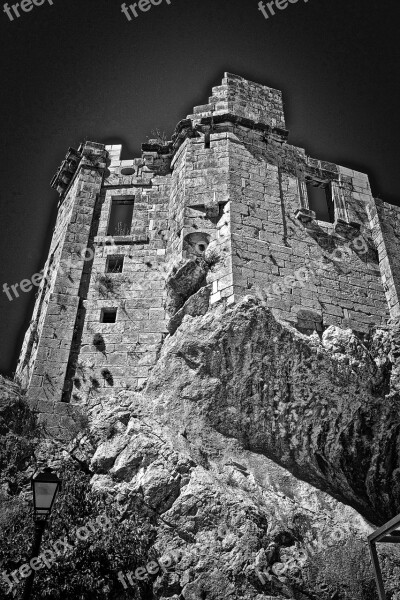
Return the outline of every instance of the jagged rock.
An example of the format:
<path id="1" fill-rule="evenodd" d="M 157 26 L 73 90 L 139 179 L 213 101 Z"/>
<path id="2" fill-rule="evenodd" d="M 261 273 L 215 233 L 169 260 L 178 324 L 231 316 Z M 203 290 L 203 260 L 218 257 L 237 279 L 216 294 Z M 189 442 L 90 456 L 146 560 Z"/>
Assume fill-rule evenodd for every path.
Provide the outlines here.
<path id="1" fill-rule="evenodd" d="M 373 523 L 380 524 L 400 512 L 400 475 L 398 450 L 400 422 L 399 412 L 400 400 L 397 388 L 385 395 L 378 392 L 383 374 L 365 345 L 351 333 L 334 328 L 326 330 L 321 344 L 315 335 L 311 340 L 289 327 L 277 322 L 269 311 L 252 297 L 246 297 L 241 303 L 226 312 L 222 320 L 216 313 L 209 313 L 200 320 L 188 320 L 184 331 L 178 330 L 173 338 L 167 340 L 146 389 L 146 395 L 152 399 L 155 411 L 169 422 L 179 419 L 193 435 L 199 436 L 203 428 L 211 427 L 228 437 L 236 438 L 246 449 L 263 454 L 290 470 L 294 475 L 350 504 Z"/>
<path id="2" fill-rule="evenodd" d="M 170 568 L 154 576 L 153 588 L 156 599 L 196 600 L 203 598 L 242 600 L 290 599 L 295 600 L 324 600 L 328 597 L 356 600 L 372 599 L 375 588 L 365 541 L 372 524 L 380 524 L 398 511 L 398 377 L 399 337 L 396 322 L 391 329 L 381 329 L 362 339 L 351 331 L 331 326 L 321 335 L 305 335 L 277 321 L 262 303 L 249 296 L 232 308 L 217 307 L 200 318 L 188 315 L 172 337 L 167 338 L 144 393 L 121 392 L 115 397 L 92 396 L 88 406 L 90 431 L 66 447 L 55 441 L 42 441 L 38 450 L 39 464 L 46 459 L 54 468 L 68 455 L 85 464 L 90 460 L 93 488 L 107 491 L 121 507 L 134 497 L 134 507 L 152 515 L 157 523 L 156 555 L 173 556 Z M 398 588 L 400 561 L 398 552 L 386 547 L 380 555 L 390 600 L 400 600 Z M 1 413 L 12 410 L 8 402 L 18 402 L 19 388 L 5 381 Z M 10 495 L 5 482 L 0 482 L 3 495 Z"/>
<path id="3" fill-rule="evenodd" d="M 173 335 L 178 327 L 180 326 L 185 315 L 196 316 L 201 316 L 206 314 L 209 306 L 209 300 L 211 292 L 211 284 L 202 288 L 190 297 L 171 319 L 168 324 L 168 330 L 170 335 Z"/>
<path id="4" fill-rule="evenodd" d="M 204 260 L 200 258 L 186 260 L 172 271 L 167 278 L 166 282 L 168 297 L 166 304 L 166 309 L 172 316 L 181 308 L 188 298 L 206 284 L 206 278 L 208 267 Z"/>
<path id="5" fill-rule="evenodd" d="M 202 317 L 186 317 L 184 324 L 167 340 L 143 394 L 124 392 L 113 403 L 106 399 L 89 407 L 91 429 L 100 441 L 92 461 L 94 487 L 110 491 L 122 503 L 136 495 L 158 518 L 157 555 L 170 554 L 176 557 L 170 571 L 157 576 L 153 587 L 157 598 L 195 600 L 202 598 L 259 600 L 283 598 L 324 600 L 339 588 L 338 599 L 349 593 L 352 600 L 365 600 L 375 588 L 365 541 L 372 528 L 361 515 L 377 525 L 399 512 L 398 455 L 387 450 L 396 448 L 399 419 L 397 383 L 391 382 L 386 349 L 394 344 L 389 330 L 380 330 L 363 342 L 352 331 L 329 327 L 320 339 L 317 334 L 307 336 L 276 321 L 267 308 L 250 296 L 231 309 L 217 308 Z M 382 555 L 387 588 L 396 600 L 400 556 L 387 548 Z M 118 429 L 108 440 L 101 441 L 105 423 Z M 106 457 L 112 467 L 105 473 L 102 457 Z M 126 425 L 126 408 L 133 415 Z M 125 414 L 125 423 L 121 426 L 120 413 Z"/>

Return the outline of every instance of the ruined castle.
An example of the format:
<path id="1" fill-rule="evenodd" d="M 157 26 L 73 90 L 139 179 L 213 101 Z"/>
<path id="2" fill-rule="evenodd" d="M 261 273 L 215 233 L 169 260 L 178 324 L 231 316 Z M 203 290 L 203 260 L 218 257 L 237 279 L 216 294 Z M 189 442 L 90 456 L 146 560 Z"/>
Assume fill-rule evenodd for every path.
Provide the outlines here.
<path id="1" fill-rule="evenodd" d="M 166 335 L 176 335 L 185 316 L 204 315 L 213 305 L 228 305 L 285 279 L 287 285 L 277 294 L 266 294 L 264 298 L 276 317 L 308 335 L 334 324 L 366 336 L 373 325 L 384 325 L 399 314 L 400 270 L 400 208 L 373 198 L 367 175 L 308 155 L 304 149 L 289 144 L 281 92 L 225 72 L 221 85 L 213 88 L 208 104 L 195 107 L 192 114 L 178 123 L 170 141 L 156 139 L 142 145 L 142 157 L 121 161 L 121 146 L 86 142 L 76 150 L 70 148 L 51 184 L 60 195 L 56 225 L 30 325 L 25 337 L 16 374 L 27 391 L 28 397 L 52 428 L 60 424 L 68 427 L 71 405 L 84 405 L 89 395 L 100 393 L 115 394 L 124 389 L 141 390 Z M 317 260 L 324 268 L 301 281 L 295 274 Z M 334 260 L 341 248 L 346 248 L 346 260 Z"/>

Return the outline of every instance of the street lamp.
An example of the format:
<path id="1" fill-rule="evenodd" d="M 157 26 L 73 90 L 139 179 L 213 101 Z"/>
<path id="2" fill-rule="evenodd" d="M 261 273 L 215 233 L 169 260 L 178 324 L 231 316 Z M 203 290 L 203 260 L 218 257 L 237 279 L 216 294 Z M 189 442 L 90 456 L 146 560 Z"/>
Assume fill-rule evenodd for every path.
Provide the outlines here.
<path id="1" fill-rule="evenodd" d="M 61 486 L 61 480 L 52 471 L 48 466 L 43 471 L 31 479 L 31 484 L 33 492 L 33 502 L 34 506 L 35 520 L 44 520 L 46 523 L 48 516 L 49 516 L 57 493 Z"/>
<path id="2" fill-rule="evenodd" d="M 52 509 L 57 492 L 61 489 L 61 481 L 57 476 L 48 466 L 30 480 L 33 493 L 34 516 L 35 528 L 31 556 L 31 560 L 39 555 L 40 547 L 43 535 L 47 521 Z M 22 600 L 29 600 L 31 593 L 35 572 L 33 568 L 27 579 Z"/>

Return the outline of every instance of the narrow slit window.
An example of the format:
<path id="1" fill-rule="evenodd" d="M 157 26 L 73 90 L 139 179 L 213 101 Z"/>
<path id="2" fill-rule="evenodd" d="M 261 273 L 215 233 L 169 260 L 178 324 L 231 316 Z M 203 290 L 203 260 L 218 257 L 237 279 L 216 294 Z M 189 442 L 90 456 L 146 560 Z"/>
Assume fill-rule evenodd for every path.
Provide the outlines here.
<path id="1" fill-rule="evenodd" d="M 117 312 L 117 308 L 103 308 L 101 311 L 101 322 L 104 323 L 115 323 L 116 321 Z"/>
<path id="2" fill-rule="evenodd" d="M 123 269 L 124 260 L 124 256 L 122 255 L 112 255 L 107 258 L 106 268 L 106 272 L 109 273 L 122 273 Z"/>
<path id="3" fill-rule="evenodd" d="M 211 135 L 210 133 L 206 133 L 204 139 L 204 148 L 206 149 L 210 149 Z"/>
<path id="4" fill-rule="evenodd" d="M 107 235 L 114 236 L 130 236 L 133 213 L 134 201 L 134 196 L 130 197 L 113 197 L 112 200 Z"/>
<path id="5" fill-rule="evenodd" d="M 332 223 L 334 222 L 334 207 L 332 197 L 331 185 L 321 186 L 314 182 L 310 181 L 307 185 L 309 208 L 316 213 L 316 219 L 319 220 Z"/>

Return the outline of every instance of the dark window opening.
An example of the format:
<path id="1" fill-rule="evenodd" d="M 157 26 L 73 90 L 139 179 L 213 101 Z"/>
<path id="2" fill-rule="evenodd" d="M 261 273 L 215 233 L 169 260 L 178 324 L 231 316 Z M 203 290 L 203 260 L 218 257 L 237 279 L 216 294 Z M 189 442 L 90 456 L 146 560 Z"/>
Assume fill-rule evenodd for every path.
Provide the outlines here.
<path id="1" fill-rule="evenodd" d="M 121 175 L 133 175 L 135 173 L 135 169 L 132 167 L 125 167 L 121 169 Z"/>
<path id="2" fill-rule="evenodd" d="M 210 139 L 211 135 L 210 133 L 206 133 L 204 139 L 204 148 L 206 149 L 210 149 Z"/>
<path id="3" fill-rule="evenodd" d="M 124 260 L 124 256 L 116 255 L 112 255 L 107 258 L 106 268 L 106 272 L 109 273 L 122 273 L 123 269 Z"/>
<path id="4" fill-rule="evenodd" d="M 112 198 L 111 208 L 107 234 L 113 236 L 126 236 L 130 235 L 133 214 L 134 198 L 133 196 L 129 197 L 116 197 Z"/>
<path id="5" fill-rule="evenodd" d="M 316 213 L 316 219 L 319 220 L 332 223 L 334 222 L 334 209 L 332 197 L 331 185 L 326 185 L 321 187 L 312 182 L 308 182 L 307 185 L 309 208 Z"/>
<path id="6" fill-rule="evenodd" d="M 116 321 L 117 309 L 115 308 L 103 308 L 101 311 L 101 322 L 104 323 L 115 323 Z"/>

